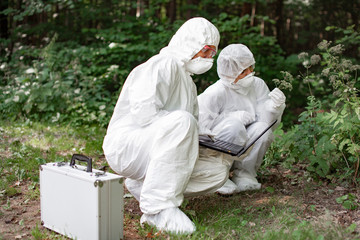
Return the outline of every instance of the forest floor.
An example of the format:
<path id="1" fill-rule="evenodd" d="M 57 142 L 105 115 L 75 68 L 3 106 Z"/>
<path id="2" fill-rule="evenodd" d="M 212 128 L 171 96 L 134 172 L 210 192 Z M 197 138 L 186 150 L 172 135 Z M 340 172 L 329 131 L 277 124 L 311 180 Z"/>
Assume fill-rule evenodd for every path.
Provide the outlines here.
<path id="1" fill-rule="evenodd" d="M 347 227 L 355 223 L 357 228 L 353 230 L 354 239 L 359 237 L 360 217 L 360 209 L 354 210 L 347 210 L 340 204 L 336 202 L 336 198 L 340 197 L 350 192 L 355 195 L 360 199 L 360 189 L 348 188 L 340 186 L 334 186 L 324 183 L 309 183 L 301 176 L 303 173 L 300 166 L 299 171 L 295 172 L 285 169 L 275 168 L 268 171 L 267 175 L 263 175 L 260 181 L 263 182 L 262 189 L 270 186 L 275 190 L 271 193 L 263 190 L 241 193 L 241 199 L 246 206 L 254 205 L 266 202 L 275 195 L 282 201 L 295 201 L 302 210 L 304 218 L 308 220 L 320 218 L 328 213 L 326 217 L 335 224 Z M 0 239 L 33 239 L 39 232 L 46 236 L 46 239 L 53 239 L 59 237 L 54 233 L 49 233 L 40 223 L 40 202 L 38 196 L 37 189 L 32 189 L 32 182 L 22 182 L 20 186 L 22 192 L 8 199 L 1 201 L 0 222 Z M 141 214 L 138 202 L 132 197 L 126 197 L 124 200 L 124 211 L 125 215 L 124 228 L 124 235 L 125 239 L 140 239 L 153 238 L 153 233 L 149 233 L 139 232 L 140 226 L 139 221 Z M 208 195 L 189 199 L 188 206 L 194 206 L 196 212 L 196 205 L 203 202 L 208 204 L 211 201 L 223 201 L 220 199 L 230 199 L 236 196 L 225 197 L 215 194 Z M 130 196 L 129 195 L 125 187 L 124 187 L 126 196 Z M 304 179 L 305 182 L 298 181 Z M 38 197 L 31 197 L 35 195 Z"/>
<path id="2" fill-rule="evenodd" d="M 339 183 L 332 183 L 328 181 L 316 181 L 310 177 L 305 165 L 296 164 L 287 169 L 279 165 L 260 168 L 258 179 L 262 184 L 262 188 L 257 191 L 249 191 L 225 197 L 215 193 L 186 199 L 180 208 L 196 223 L 197 231 L 191 235 L 185 236 L 180 239 L 240 239 L 274 239 L 288 239 L 297 234 L 307 234 L 311 237 L 299 238 L 297 236 L 293 239 L 323 239 L 360 239 L 360 188 L 347 184 L 338 179 Z M 107 164 L 101 150 L 101 140 L 105 132 L 91 129 L 77 131 L 67 126 L 55 126 L 39 123 L 35 123 L 29 126 L 22 123 L 14 124 L 10 122 L 0 124 L 0 189 L 5 189 L 0 191 L 0 240 L 21 239 L 67 239 L 62 236 L 45 228 L 41 224 L 39 173 L 39 164 L 44 164 L 48 158 L 58 161 L 68 161 L 73 151 L 80 151 L 93 157 L 93 167 L 98 168 Z M 149 226 L 140 226 L 141 213 L 138 202 L 132 197 L 124 186 L 124 239 L 148 239 L 152 238 L 169 239 L 174 236 L 161 232 L 156 232 Z M 347 201 L 347 208 L 353 204 L 354 210 L 348 210 L 343 203 L 338 202 L 339 197 Z M 275 235 L 275 238 L 263 238 L 267 233 Z"/>

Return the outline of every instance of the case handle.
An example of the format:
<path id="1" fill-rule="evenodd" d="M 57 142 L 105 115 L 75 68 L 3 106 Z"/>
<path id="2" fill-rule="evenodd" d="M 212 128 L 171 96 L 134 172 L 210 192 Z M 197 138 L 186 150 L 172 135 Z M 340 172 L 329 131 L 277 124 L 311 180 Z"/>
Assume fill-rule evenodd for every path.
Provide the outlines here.
<path id="1" fill-rule="evenodd" d="M 70 166 L 74 166 L 75 164 L 75 160 L 82 161 L 82 162 L 86 162 L 87 164 L 87 168 L 86 172 L 92 172 L 92 158 L 86 156 L 81 154 L 73 154 L 70 162 Z"/>

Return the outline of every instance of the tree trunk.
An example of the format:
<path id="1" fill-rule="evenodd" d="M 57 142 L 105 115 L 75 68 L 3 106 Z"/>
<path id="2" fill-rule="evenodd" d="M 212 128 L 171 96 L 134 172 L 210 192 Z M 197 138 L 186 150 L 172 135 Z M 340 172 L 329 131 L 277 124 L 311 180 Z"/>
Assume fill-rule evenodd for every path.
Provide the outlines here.
<path id="1" fill-rule="evenodd" d="M 8 24 L 8 16 L 4 14 L 0 14 L 0 38 L 7 38 L 9 37 Z M 0 4 L 0 12 L 1 12 L 8 8 L 9 5 L 8 0 L 2 0 Z"/>
<path id="2" fill-rule="evenodd" d="M 245 14 L 251 15 L 252 9 L 252 4 L 250 3 L 243 3 L 242 7 L 241 16 L 247 15 Z"/>
<path id="3" fill-rule="evenodd" d="M 283 13 L 283 9 L 284 3 L 283 5 L 283 0 L 276 0 L 275 5 L 275 18 L 276 22 L 275 26 L 276 28 L 276 36 L 278 43 L 282 46 L 284 43 L 284 37 L 283 30 L 284 24 Z"/>
<path id="4" fill-rule="evenodd" d="M 129 15 L 132 16 L 136 16 L 136 8 L 132 5 L 134 5 L 133 2 L 133 0 L 128 0 L 127 2 L 129 3 L 127 4 L 129 9 Z"/>
<path id="5" fill-rule="evenodd" d="M 251 15 L 251 17 L 250 26 L 254 26 L 255 19 L 256 7 L 256 2 L 252 4 Z"/>
<path id="6" fill-rule="evenodd" d="M 186 19 L 190 19 L 192 16 L 192 11 L 190 6 L 189 8 L 187 9 L 186 14 Z M 187 0 L 186 3 L 188 6 L 194 5 L 192 4 L 194 4 L 192 0 Z"/>
<path id="7" fill-rule="evenodd" d="M 169 3 L 168 2 L 166 9 L 167 7 L 167 16 L 171 23 L 173 23 L 176 19 L 176 0 L 170 0 Z"/>

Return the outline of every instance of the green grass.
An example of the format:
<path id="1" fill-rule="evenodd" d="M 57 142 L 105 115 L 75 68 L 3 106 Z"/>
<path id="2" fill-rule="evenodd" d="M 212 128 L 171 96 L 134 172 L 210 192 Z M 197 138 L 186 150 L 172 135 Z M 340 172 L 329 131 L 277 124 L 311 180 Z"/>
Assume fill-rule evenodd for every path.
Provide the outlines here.
<path id="1" fill-rule="evenodd" d="M 360 234 L 354 230 L 358 227 L 354 224 L 347 228 L 334 223 L 334 219 L 330 212 L 321 213 L 316 213 L 310 218 L 305 215 L 300 201 L 296 198 L 291 198 L 284 202 L 281 196 L 275 193 L 267 194 L 265 189 L 258 192 L 249 192 L 226 198 L 215 195 L 204 196 L 187 200 L 185 205 L 182 206 L 182 210 L 193 220 L 196 225 L 197 231 L 190 235 L 177 235 L 162 233 L 158 234 L 156 230 L 147 225 L 142 229 L 140 229 L 140 234 L 145 237 L 150 232 L 159 239 L 192 239 L 219 239 L 270 240 L 287 240 L 291 239 L 296 240 L 349 239 L 360 239 Z M 262 192 L 266 197 L 261 199 L 265 201 L 255 201 Z"/>
<path id="2" fill-rule="evenodd" d="M 299 187 L 297 192 L 292 193 L 292 197 L 283 195 L 277 190 L 270 186 L 259 191 L 242 193 L 229 197 L 221 197 L 216 194 L 186 199 L 181 208 L 196 224 L 197 231 L 191 235 L 176 235 L 164 233 L 159 233 L 151 227 L 146 225 L 142 228 L 139 223 L 140 216 L 125 212 L 125 218 L 135 220 L 135 228 L 139 231 L 139 235 L 145 238 L 149 233 L 153 233 L 156 239 L 239 239 L 249 240 L 258 239 L 280 240 L 285 239 L 303 240 L 312 239 L 316 240 L 329 239 L 360 239 L 359 234 L 354 230 L 359 227 L 354 224 L 345 228 L 335 223 L 331 213 L 317 213 L 315 208 L 309 208 L 313 215 L 309 218 L 304 212 L 301 196 L 307 191 L 312 191 L 311 185 Z M 20 193 L 24 194 L 24 199 L 39 200 L 39 177 L 38 170 L 40 165 L 48 162 L 69 161 L 73 153 L 80 153 L 93 157 L 95 168 L 106 164 L 102 155 L 101 145 L 106 129 L 94 127 L 76 129 L 70 126 L 62 126 L 28 122 L 0 122 L 0 155 L 1 159 L 0 166 L 0 197 L 3 203 L 0 209 L 0 217 L 7 207 L 11 207 L 10 198 Z M 37 226 L 30 230 L 33 239 L 67 239 Z M 27 189 L 20 188 L 21 182 L 26 182 Z"/>
<path id="3" fill-rule="evenodd" d="M 18 190 L 15 186 L 24 181 L 29 181 L 33 182 L 33 186 L 39 182 L 39 177 L 38 170 L 40 165 L 49 162 L 54 162 L 69 161 L 73 153 L 79 153 L 92 156 L 96 166 L 97 160 L 102 153 L 101 145 L 105 130 L 96 127 L 83 129 L 75 129 L 69 126 L 61 126 L 28 122 L 22 123 L 18 122 L 14 123 L 10 122 L 0 122 L 0 148 L 1 156 L 0 169 L 1 173 L 0 182 L 0 194 L 8 196 L 16 195 Z"/>
<path id="4" fill-rule="evenodd" d="M 184 239 L 220 239 L 269 240 L 290 240 L 288 239 L 301 240 L 344 239 L 360 239 L 360 235 L 353 235 L 355 225 L 346 229 L 334 223 L 329 212 L 314 219 L 304 220 L 303 212 L 295 201 L 284 204 L 279 202 L 276 196 L 268 201 L 258 205 L 251 206 L 252 203 L 247 200 L 242 202 L 244 197 L 241 193 L 239 196 L 224 199 L 213 195 L 198 199 L 202 202 L 202 206 L 198 206 L 197 200 L 190 200 L 189 202 L 196 213 L 195 217 L 184 209 L 195 223 L 197 228 L 196 232 L 190 235 L 173 235 L 161 234 L 156 238 L 161 239 Z M 147 225 L 141 233 L 144 237 L 149 231 L 157 232 Z"/>

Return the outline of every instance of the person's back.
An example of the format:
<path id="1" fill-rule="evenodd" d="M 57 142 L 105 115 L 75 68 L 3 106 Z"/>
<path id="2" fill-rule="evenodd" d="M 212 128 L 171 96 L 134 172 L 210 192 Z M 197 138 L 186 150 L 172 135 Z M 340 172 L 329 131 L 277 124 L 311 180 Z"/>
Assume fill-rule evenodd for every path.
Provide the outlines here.
<path id="1" fill-rule="evenodd" d="M 184 23 L 172 38 L 168 46 L 162 49 L 160 53 L 134 69 L 129 75 L 120 94 L 103 143 L 103 148 L 106 159 L 113 170 L 126 178 L 125 185 L 140 203 L 140 209 L 144 213 L 140 220 L 160 229 L 178 233 L 190 233 L 195 230 L 195 226 L 187 216 L 178 208 L 182 203 L 186 186 L 188 182 L 198 156 L 198 131 L 197 126 L 198 108 L 196 87 L 191 78 L 191 74 L 200 74 L 210 69 L 213 63 L 212 58 L 216 52 L 220 37 L 217 28 L 204 18 L 193 18 Z"/>

